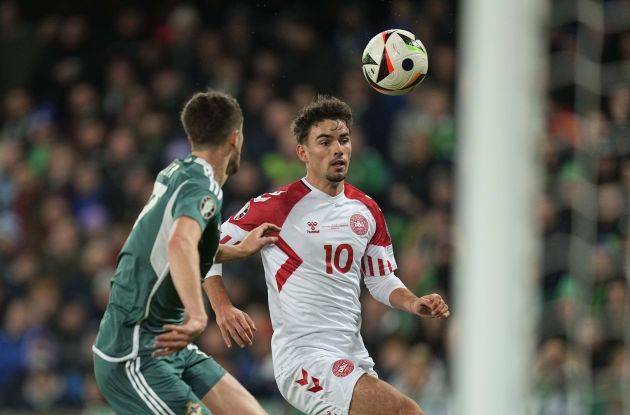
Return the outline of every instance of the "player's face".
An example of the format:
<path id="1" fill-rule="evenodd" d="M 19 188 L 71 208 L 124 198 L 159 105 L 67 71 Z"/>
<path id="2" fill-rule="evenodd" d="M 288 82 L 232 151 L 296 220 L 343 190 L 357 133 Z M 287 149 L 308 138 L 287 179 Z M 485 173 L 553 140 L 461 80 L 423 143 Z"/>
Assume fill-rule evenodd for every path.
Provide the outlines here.
<path id="1" fill-rule="evenodd" d="M 332 182 L 340 182 L 344 180 L 347 174 L 352 150 L 351 143 L 350 132 L 345 122 L 340 120 L 324 120 L 311 127 L 305 145 L 302 145 L 302 151 L 298 150 L 300 157 L 306 164 L 308 171 L 317 177 L 324 178 Z"/>
<path id="2" fill-rule="evenodd" d="M 242 124 L 237 133 L 236 140 L 234 144 L 233 150 L 231 155 L 226 170 L 227 175 L 230 176 L 236 173 L 240 166 L 240 162 L 242 146 L 244 138 L 242 130 Z"/>

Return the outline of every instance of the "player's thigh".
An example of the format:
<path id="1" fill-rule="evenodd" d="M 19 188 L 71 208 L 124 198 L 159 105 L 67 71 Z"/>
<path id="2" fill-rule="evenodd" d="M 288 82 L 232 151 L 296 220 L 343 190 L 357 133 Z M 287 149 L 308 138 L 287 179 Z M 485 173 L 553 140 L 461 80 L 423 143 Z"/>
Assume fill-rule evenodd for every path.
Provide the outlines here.
<path id="1" fill-rule="evenodd" d="M 182 378 L 192 389 L 196 396 L 201 397 L 204 404 L 212 411 L 213 415 L 230 414 L 257 415 L 266 413 L 264 411 L 253 397 L 243 386 L 211 357 L 202 351 L 192 344 L 178 353 L 178 362 L 184 361 Z"/>
<path id="2" fill-rule="evenodd" d="M 267 414 L 251 394 L 230 374 L 226 373 L 205 395 L 202 400 L 205 405 L 211 410 L 213 415 L 226 415 L 231 414 L 254 415 L 265 415 Z"/>
<path id="3" fill-rule="evenodd" d="M 179 370 L 181 370 L 181 376 L 184 382 L 189 385 L 197 397 L 203 398 L 227 373 L 223 367 L 211 357 L 202 351 L 198 349 L 196 345 L 189 344 L 187 348 L 177 352 L 173 359 L 173 365 Z"/>
<path id="4" fill-rule="evenodd" d="M 144 394 L 140 395 L 135 391 L 134 387 L 127 375 L 125 362 L 117 363 L 105 361 L 94 354 L 94 372 L 97 385 L 101 393 L 116 414 L 132 413 L 142 415 L 160 413 L 156 411 L 154 402 L 150 400 L 145 400 Z"/>
<path id="5" fill-rule="evenodd" d="M 210 413 L 188 385 L 183 382 L 166 363 L 149 357 L 140 357 L 124 362 L 119 363 L 107 362 L 95 356 L 95 375 L 99 388 L 114 411 L 118 414 L 184 415 L 197 414 L 210 415 Z"/>
<path id="6" fill-rule="evenodd" d="M 354 389 L 350 406 L 349 415 L 424 415 L 424 413 L 418 405 L 408 397 L 404 395 L 389 384 L 375 377 L 364 374 L 357 382 Z"/>

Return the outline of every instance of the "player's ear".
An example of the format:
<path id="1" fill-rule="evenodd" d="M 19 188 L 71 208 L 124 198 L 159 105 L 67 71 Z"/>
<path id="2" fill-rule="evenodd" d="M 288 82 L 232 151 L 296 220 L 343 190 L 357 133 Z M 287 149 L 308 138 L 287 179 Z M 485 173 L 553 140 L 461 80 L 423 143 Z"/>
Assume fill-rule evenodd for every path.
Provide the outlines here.
<path id="1" fill-rule="evenodd" d="M 239 135 L 239 131 L 240 130 L 236 129 L 229 134 L 228 139 L 228 143 L 230 147 L 232 147 L 237 148 L 238 144 Z"/>
<path id="2" fill-rule="evenodd" d="M 308 161 L 308 156 L 304 147 L 304 145 L 300 144 L 298 144 L 296 148 L 296 152 L 298 157 L 302 162 L 307 163 Z"/>

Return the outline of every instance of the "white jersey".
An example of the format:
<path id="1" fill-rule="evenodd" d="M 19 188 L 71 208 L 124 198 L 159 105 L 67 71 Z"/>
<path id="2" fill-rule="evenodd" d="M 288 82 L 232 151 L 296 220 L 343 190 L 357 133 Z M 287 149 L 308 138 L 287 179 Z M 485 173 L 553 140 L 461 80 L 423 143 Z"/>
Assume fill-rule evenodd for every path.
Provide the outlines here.
<path id="1" fill-rule="evenodd" d="M 272 339 L 272 354 L 276 375 L 304 356 L 337 356 L 351 358 L 358 363 L 371 367 L 373 363 L 363 343 L 360 333 L 361 320 L 360 285 L 362 278 L 375 298 L 389 305 L 389 294 L 395 288 L 405 286 L 393 274 L 397 267 L 389 235 L 382 212 L 375 201 L 352 185 L 345 183 L 343 192 L 333 197 L 317 189 L 303 179 L 252 199 L 241 210 L 222 225 L 221 243 L 237 244 L 251 230 L 265 222 L 273 223 L 281 228 L 277 244 L 266 247 L 261 251 L 268 291 L 269 308 L 274 332 Z M 221 265 L 215 265 L 207 276 L 221 275 Z"/>

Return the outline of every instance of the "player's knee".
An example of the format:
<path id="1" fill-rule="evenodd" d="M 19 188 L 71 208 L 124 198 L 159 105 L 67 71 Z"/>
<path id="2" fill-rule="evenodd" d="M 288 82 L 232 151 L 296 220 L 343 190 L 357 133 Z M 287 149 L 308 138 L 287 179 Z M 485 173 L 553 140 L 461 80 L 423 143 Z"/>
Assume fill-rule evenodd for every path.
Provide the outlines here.
<path id="1" fill-rule="evenodd" d="M 421 409 L 419 405 L 408 397 L 404 397 L 399 401 L 397 415 L 426 415 Z"/>

